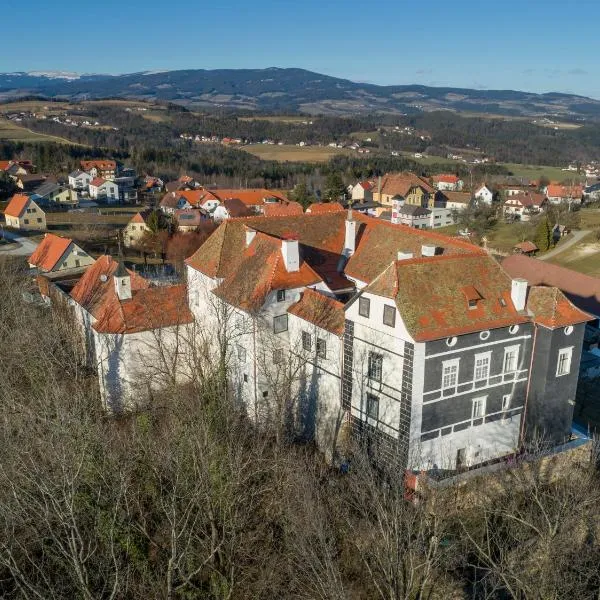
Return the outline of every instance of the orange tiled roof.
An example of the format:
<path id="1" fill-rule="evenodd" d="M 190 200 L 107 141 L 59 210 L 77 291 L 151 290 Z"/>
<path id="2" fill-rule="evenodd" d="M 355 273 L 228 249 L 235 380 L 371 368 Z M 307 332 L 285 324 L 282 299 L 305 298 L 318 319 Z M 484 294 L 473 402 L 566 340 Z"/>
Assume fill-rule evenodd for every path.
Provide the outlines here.
<path id="1" fill-rule="evenodd" d="M 4 171 L 13 164 L 13 161 L 9 160 L 2 160 L 4 161 L 0 161 L 0 171 Z"/>
<path id="2" fill-rule="evenodd" d="M 15 194 L 11 199 L 4 211 L 4 215 L 13 217 L 20 218 L 30 201 L 30 197 L 26 195 L 22 194 Z"/>
<path id="3" fill-rule="evenodd" d="M 546 201 L 546 197 L 544 194 L 536 192 L 519 192 L 519 193 L 508 196 L 505 202 L 505 205 L 513 205 L 516 203 L 518 203 L 525 207 L 529 207 L 534 206 L 539 207 Z"/>
<path id="4" fill-rule="evenodd" d="M 107 298 L 98 314 L 97 320 L 93 327 L 98 333 L 123 334 L 128 334 L 191 323 L 194 318 L 189 308 L 187 296 L 187 287 L 181 284 L 172 286 L 157 286 L 133 291 L 131 299 L 123 301 L 119 300 L 115 292 Z"/>
<path id="5" fill-rule="evenodd" d="M 435 182 L 439 182 L 452 184 L 456 184 L 461 179 L 457 176 L 452 174 L 439 174 L 441 175 L 436 175 L 431 178 Z"/>
<path id="6" fill-rule="evenodd" d="M 300 288 L 320 282 L 321 278 L 310 266 L 307 261 L 301 259 L 299 272 L 288 272 L 285 267 L 281 248 L 282 240 L 258 231 L 248 248 L 239 248 L 241 256 L 236 266 L 215 290 L 215 294 L 224 299 L 230 304 L 248 311 L 254 311 L 262 306 L 268 294 L 275 290 Z"/>
<path id="7" fill-rule="evenodd" d="M 72 242 L 70 238 L 63 238 L 51 233 L 46 233 L 43 240 L 39 244 L 34 252 L 28 259 L 29 264 L 34 266 L 43 271 L 51 271 L 65 254 Z"/>
<path id="8" fill-rule="evenodd" d="M 502 266 L 512 278 L 525 278 L 531 286 L 543 286 L 558 287 L 574 303 L 584 311 L 589 311 L 600 316 L 600 278 L 592 277 L 567 268 L 552 264 L 547 261 L 542 261 L 522 255 L 513 255 L 503 259 Z"/>
<path id="9" fill-rule="evenodd" d="M 539 250 L 538 248 L 533 242 L 529 241 L 525 241 L 515 245 L 515 248 L 520 250 L 523 252 L 535 252 Z"/>
<path id="10" fill-rule="evenodd" d="M 535 322 L 552 329 L 580 323 L 592 320 L 592 316 L 575 307 L 557 287 L 551 287 L 536 286 L 529 289 L 527 307 L 533 315 Z"/>
<path id="11" fill-rule="evenodd" d="M 381 193 L 384 194 L 393 196 L 397 195 L 406 196 L 411 188 L 418 186 L 422 188 L 428 193 L 432 193 L 435 191 L 428 182 L 412 173 L 399 173 L 395 174 L 387 174 L 382 177 Z"/>
<path id="12" fill-rule="evenodd" d="M 95 177 L 97 178 L 92 179 L 89 184 L 90 186 L 99 187 L 103 185 L 106 181 L 106 180 L 100 177 Z"/>
<path id="13" fill-rule="evenodd" d="M 71 291 L 71 297 L 88 312 L 97 318 L 104 303 L 107 299 L 116 294 L 112 277 L 118 266 L 118 262 L 113 259 L 110 256 L 104 255 L 97 259 L 95 263 L 87 270 Z M 149 282 L 135 273 L 128 271 L 131 278 L 131 287 L 133 291 L 150 287 Z"/>
<path id="14" fill-rule="evenodd" d="M 213 189 L 212 192 L 216 197 L 222 201 L 226 199 L 237 199 L 244 203 L 247 206 L 263 206 L 265 198 L 275 198 L 281 201 L 288 201 L 288 199 L 280 192 L 264 189 Z"/>
<path id="15" fill-rule="evenodd" d="M 546 193 L 548 197 L 573 198 L 581 198 L 583 191 L 583 187 L 579 185 L 567 186 L 561 185 L 551 184 L 547 186 Z"/>
<path id="16" fill-rule="evenodd" d="M 344 249 L 346 211 L 338 211 L 324 214 L 308 214 L 283 217 L 265 217 L 259 216 L 228 220 L 219 226 L 200 249 L 186 260 L 186 264 L 212 278 L 224 278 L 237 268 L 245 243 L 245 231 L 247 227 L 281 239 L 291 235 L 299 239 L 302 257 L 333 291 L 354 287 L 345 274 L 369 284 L 396 259 L 399 250 L 411 250 L 415 256 L 420 256 L 421 246 L 427 244 L 441 248 L 444 254 L 487 254 L 483 250 L 465 241 L 431 232 L 393 224 L 360 214 L 354 214 L 357 225 L 357 249 L 340 273 L 341 256 Z"/>
<path id="17" fill-rule="evenodd" d="M 129 223 L 140 224 L 146 224 L 146 220 L 152 211 L 148 210 L 146 211 L 139 212 L 134 215 L 129 222 Z"/>
<path id="18" fill-rule="evenodd" d="M 263 208 L 265 216 L 285 216 L 303 214 L 303 209 L 301 205 L 296 202 L 289 201 L 275 204 L 265 204 Z"/>
<path id="19" fill-rule="evenodd" d="M 492 257 L 485 254 L 440 256 L 396 261 L 365 289 L 371 293 L 394 299 L 407 329 L 415 341 L 426 341 L 526 322 L 527 318 L 516 311 L 511 299 L 511 280 Z M 469 300 L 476 300 L 475 307 L 469 307 Z"/>
<path id="20" fill-rule="evenodd" d="M 333 212 L 344 211 L 344 207 L 340 203 L 336 202 L 326 202 L 324 203 L 313 203 L 307 208 L 306 212 L 312 214 L 320 214 Z"/>
<path id="21" fill-rule="evenodd" d="M 289 307 L 288 312 L 316 325 L 316 326 L 331 332 L 337 335 L 342 335 L 344 331 L 345 315 L 343 303 L 339 302 L 332 298 L 310 288 L 307 288 L 302 294 L 300 300 Z"/>
<path id="22" fill-rule="evenodd" d="M 470 192 L 444 190 L 438 193 L 446 197 L 448 201 L 457 203 L 466 204 L 470 204 L 472 196 Z"/>
<path id="23" fill-rule="evenodd" d="M 115 290 L 113 276 L 120 264 L 109 256 L 103 255 L 86 272 L 71 291 L 71 297 L 97 320 L 92 327 L 100 333 L 111 333 L 115 334 L 132 333 L 192 322 L 193 318 L 188 306 L 186 289 L 184 285 L 151 287 L 149 282 L 140 276 L 128 270 L 131 279 L 132 299 L 120 301 Z"/>
<path id="24" fill-rule="evenodd" d="M 116 161 L 112 160 L 83 160 L 79 162 L 82 170 L 87 171 L 93 168 L 103 171 L 110 171 L 116 169 Z"/>

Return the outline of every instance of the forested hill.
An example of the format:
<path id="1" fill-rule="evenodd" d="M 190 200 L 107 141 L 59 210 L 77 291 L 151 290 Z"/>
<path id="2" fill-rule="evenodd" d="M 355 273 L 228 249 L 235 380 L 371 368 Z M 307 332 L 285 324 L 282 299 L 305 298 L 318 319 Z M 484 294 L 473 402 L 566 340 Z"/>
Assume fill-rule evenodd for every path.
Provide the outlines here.
<path id="1" fill-rule="evenodd" d="M 382 86 L 354 82 L 301 69 L 263 69 L 201 70 L 202 69 L 137 73 L 122 75 L 82 75 L 58 73 L 14 73 L 0 74 L 0 100 L 31 94 L 77 99 L 119 97 L 167 100 L 188 106 L 205 107 L 211 106 L 264 111 L 299 111 L 312 114 L 353 114 L 379 112 L 406 113 L 445 109 L 463 112 L 489 113 L 519 116 L 550 116 L 573 119 L 600 118 L 600 101 L 576 95 L 557 93 L 538 94 L 517 91 L 477 90 L 446 87 L 442 88 L 413 85 Z"/>

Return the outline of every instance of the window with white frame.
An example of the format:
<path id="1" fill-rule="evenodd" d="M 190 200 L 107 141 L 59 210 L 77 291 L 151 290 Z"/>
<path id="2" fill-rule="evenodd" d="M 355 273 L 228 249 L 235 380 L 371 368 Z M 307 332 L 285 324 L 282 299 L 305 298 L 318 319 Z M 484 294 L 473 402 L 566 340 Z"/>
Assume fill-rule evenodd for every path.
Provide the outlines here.
<path id="1" fill-rule="evenodd" d="M 369 379 L 380 382 L 382 381 L 382 370 L 383 356 L 380 354 L 372 352 L 369 352 L 368 357 L 368 375 Z"/>
<path id="2" fill-rule="evenodd" d="M 503 369 L 504 373 L 512 373 L 518 370 L 518 366 L 519 346 L 511 346 L 504 349 L 504 358 Z"/>
<path id="3" fill-rule="evenodd" d="M 489 375 L 491 352 L 483 354 L 475 354 L 474 379 L 476 381 L 485 381 L 489 379 Z"/>
<path id="4" fill-rule="evenodd" d="M 511 395 L 507 394 L 502 396 L 502 411 L 507 411 L 510 405 Z"/>
<path id="5" fill-rule="evenodd" d="M 559 350 L 558 357 L 556 375 L 557 377 L 566 375 L 570 373 L 573 347 L 567 347 Z"/>
<path id="6" fill-rule="evenodd" d="M 452 360 L 444 361 L 442 371 L 442 389 L 456 388 L 458 383 L 458 379 L 459 359 L 454 359 Z"/>
<path id="7" fill-rule="evenodd" d="M 366 411 L 368 417 L 377 420 L 379 415 L 379 398 L 373 394 L 367 393 L 366 396 Z"/>
<path id="8" fill-rule="evenodd" d="M 286 290 L 284 289 L 279 289 L 281 290 L 277 290 L 277 302 L 282 302 L 286 300 Z"/>
<path id="9" fill-rule="evenodd" d="M 485 413 L 486 401 L 486 397 L 479 397 L 473 399 L 472 404 L 472 418 L 475 419 L 484 417 Z"/>

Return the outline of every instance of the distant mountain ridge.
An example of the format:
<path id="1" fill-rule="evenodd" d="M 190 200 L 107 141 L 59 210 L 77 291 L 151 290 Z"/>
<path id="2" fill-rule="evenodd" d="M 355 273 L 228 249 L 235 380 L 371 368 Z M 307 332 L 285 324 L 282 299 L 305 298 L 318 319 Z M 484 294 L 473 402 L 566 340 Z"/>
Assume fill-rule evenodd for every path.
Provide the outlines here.
<path id="1" fill-rule="evenodd" d="M 150 71 L 122 75 L 82 74 L 60 71 L 19 72 L 0 74 L 0 101 L 34 94 L 74 100 L 114 97 L 169 101 L 190 107 L 223 107 L 256 111 L 300 112 L 313 114 L 408 113 L 420 111 L 446 110 L 534 117 L 556 117 L 572 119 L 600 118 L 600 101 L 577 95 L 562 93 L 539 94 L 509 90 L 477 90 L 460 88 L 411 85 L 382 86 L 357 82 L 325 75 L 298 68 L 274 68 L 263 69 L 241 69 Z"/>

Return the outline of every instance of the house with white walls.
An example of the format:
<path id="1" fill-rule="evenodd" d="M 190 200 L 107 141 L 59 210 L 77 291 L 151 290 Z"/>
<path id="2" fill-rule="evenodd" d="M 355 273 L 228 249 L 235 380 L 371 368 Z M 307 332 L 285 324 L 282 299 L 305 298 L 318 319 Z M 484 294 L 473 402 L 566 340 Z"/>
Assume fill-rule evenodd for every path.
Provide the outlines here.
<path id="1" fill-rule="evenodd" d="M 213 331 L 212 340 L 227 340 L 221 356 L 227 355 L 234 391 L 255 420 L 279 419 L 285 412 L 291 419 L 295 435 L 312 436 L 330 459 L 338 454 L 338 432 L 347 427 L 377 455 L 378 459 L 395 468 L 458 470 L 514 453 L 527 440 L 539 434 L 555 444 L 569 438 L 583 331 L 589 316 L 572 305 L 556 288 L 529 287 L 525 280 L 511 280 L 494 259 L 466 241 L 338 210 L 330 213 L 265 218 L 253 217 L 225 221 L 186 263 L 190 307 L 199 330 Z"/>
<path id="2" fill-rule="evenodd" d="M 78 191 L 87 191 L 89 184 L 93 178 L 92 178 L 91 174 L 85 171 L 76 170 L 68 174 L 68 182 L 71 189 Z"/>
<path id="3" fill-rule="evenodd" d="M 102 200 L 108 203 L 115 203 L 119 201 L 119 189 L 117 184 L 110 180 L 106 180 L 100 177 L 96 177 L 89 182 L 89 192 L 90 198 L 97 200 Z"/>
<path id="4" fill-rule="evenodd" d="M 473 194 L 474 198 L 487 205 L 491 205 L 493 200 L 494 195 L 491 189 L 485 184 L 481 185 Z"/>

